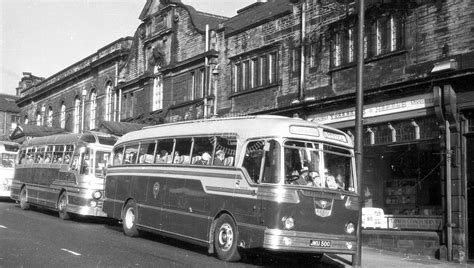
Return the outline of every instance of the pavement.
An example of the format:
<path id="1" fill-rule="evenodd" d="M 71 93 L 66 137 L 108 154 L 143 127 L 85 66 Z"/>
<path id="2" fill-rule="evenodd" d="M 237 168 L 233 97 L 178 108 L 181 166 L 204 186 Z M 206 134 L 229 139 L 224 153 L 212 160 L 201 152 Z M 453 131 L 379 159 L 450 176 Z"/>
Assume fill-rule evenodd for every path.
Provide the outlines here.
<path id="1" fill-rule="evenodd" d="M 432 268 L 455 267 L 459 268 L 474 267 L 474 263 L 459 264 L 459 263 L 443 261 L 428 256 L 418 255 L 414 255 L 371 248 L 369 247 L 362 247 L 362 260 L 361 267 L 366 268 L 377 268 L 384 267 L 382 268 L 399 267 L 407 268 L 416 267 L 430 267 Z M 351 258 L 349 256 L 335 255 L 329 255 L 328 257 L 340 263 L 345 267 L 350 267 Z"/>

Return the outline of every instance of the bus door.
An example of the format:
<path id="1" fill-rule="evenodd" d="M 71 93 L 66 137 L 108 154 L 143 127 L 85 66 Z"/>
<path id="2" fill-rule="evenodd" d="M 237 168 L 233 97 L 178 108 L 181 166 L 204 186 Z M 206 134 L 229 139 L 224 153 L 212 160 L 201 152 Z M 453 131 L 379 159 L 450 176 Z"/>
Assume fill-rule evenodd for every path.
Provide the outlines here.
<path id="1" fill-rule="evenodd" d="M 67 186 L 69 181 L 74 181 L 75 183 L 75 178 L 73 174 L 72 173 L 72 165 L 71 167 L 74 150 L 74 146 L 72 145 L 66 145 L 64 149 L 64 153 L 62 154 L 58 153 L 56 161 L 60 164 L 59 177 L 59 179 L 61 186 L 65 187 Z"/>
<path id="2" fill-rule="evenodd" d="M 243 167 L 252 182 L 259 185 L 258 190 L 254 192 L 252 198 L 254 200 L 241 208 L 247 211 L 247 217 L 251 217 L 253 222 L 258 224 L 263 223 L 264 217 L 261 216 L 265 213 L 264 198 L 274 187 L 272 186 L 280 182 L 280 155 L 281 149 L 279 144 L 276 140 L 270 139 L 263 139 L 261 140 L 251 141 L 247 144 L 245 156 L 243 162 Z"/>

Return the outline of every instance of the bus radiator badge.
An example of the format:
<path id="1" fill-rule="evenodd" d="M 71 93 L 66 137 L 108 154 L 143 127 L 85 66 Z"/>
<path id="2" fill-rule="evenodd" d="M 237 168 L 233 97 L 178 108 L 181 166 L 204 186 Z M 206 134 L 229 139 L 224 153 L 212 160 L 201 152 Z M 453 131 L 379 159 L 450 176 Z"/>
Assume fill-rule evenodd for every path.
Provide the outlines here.
<path id="1" fill-rule="evenodd" d="M 153 187 L 153 193 L 155 200 L 159 192 L 160 186 L 161 185 L 157 182 L 156 182 Z"/>
<path id="2" fill-rule="evenodd" d="M 329 217 L 331 214 L 332 213 L 333 201 L 325 200 L 314 200 L 315 213 L 317 216 L 324 217 Z"/>

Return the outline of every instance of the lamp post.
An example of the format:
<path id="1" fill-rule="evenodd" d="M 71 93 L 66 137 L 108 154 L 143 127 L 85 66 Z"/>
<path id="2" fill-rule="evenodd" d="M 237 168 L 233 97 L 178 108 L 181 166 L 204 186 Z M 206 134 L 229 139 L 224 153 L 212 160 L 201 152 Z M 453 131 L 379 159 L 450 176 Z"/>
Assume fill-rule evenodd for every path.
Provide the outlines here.
<path id="1" fill-rule="evenodd" d="M 364 95 L 363 90 L 363 78 L 364 56 L 364 40 L 365 0 L 358 0 L 358 29 L 357 52 L 357 68 L 356 103 L 355 126 L 355 154 L 356 166 L 357 188 L 360 194 L 358 222 L 357 227 L 357 254 L 353 257 L 352 266 L 355 267 L 361 267 L 361 253 L 362 255 L 361 245 L 362 227 L 361 229 L 362 219 L 362 211 L 364 194 L 362 188 L 363 148 L 363 99 Z"/>
<path id="2" fill-rule="evenodd" d="M 82 92 L 82 107 L 81 124 L 81 129 L 82 133 L 84 129 L 84 123 L 85 107 L 85 99 L 87 94 L 87 90 L 85 89 L 83 89 Z"/>

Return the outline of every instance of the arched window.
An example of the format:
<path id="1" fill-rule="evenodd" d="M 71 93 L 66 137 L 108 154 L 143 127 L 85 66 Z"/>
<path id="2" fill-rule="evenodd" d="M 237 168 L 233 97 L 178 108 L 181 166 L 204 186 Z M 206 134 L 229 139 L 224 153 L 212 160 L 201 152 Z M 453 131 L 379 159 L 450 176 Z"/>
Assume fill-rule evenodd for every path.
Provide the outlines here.
<path id="1" fill-rule="evenodd" d="M 153 102 L 152 109 L 153 111 L 164 108 L 163 107 L 163 85 L 162 76 L 159 72 L 158 70 L 159 66 L 155 66 L 154 73 L 155 75 L 153 89 Z"/>
<path id="2" fill-rule="evenodd" d="M 41 120 L 42 120 L 41 116 L 41 112 L 39 110 L 36 115 L 36 124 L 37 126 L 41 126 L 41 122 L 42 124 Z"/>
<path id="3" fill-rule="evenodd" d="M 53 109 L 50 105 L 48 109 L 47 120 L 47 125 L 48 127 L 52 127 L 53 115 Z"/>
<path id="4" fill-rule="evenodd" d="M 89 129 L 95 129 L 96 125 L 96 109 L 97 105 L 96 101 L 97 99 L 97 95 L 95 90 L 92 90 L 90 96 L 90 114 Z"/>
<path id="5" fill-rule="evenodd" d="M 111 82 L 108 82 L 106 85 L 106 115 L 105 120 L 109 121 L 113 120 L 113 90 Z"/>
<path id="6" fill-rule="evenodd" d="M 65 128 L 66 118 L 66 107 L 64 102 L 61 103 L 60 112 L 60 126 L 61 128 Z"/>
<path id="7" fill-rule="evenodd" d="M 73 132 L 75 133 L 79 133 L 80 125 L 80 99 L 77 95 L 74 101 L 74 128 Z"/>

